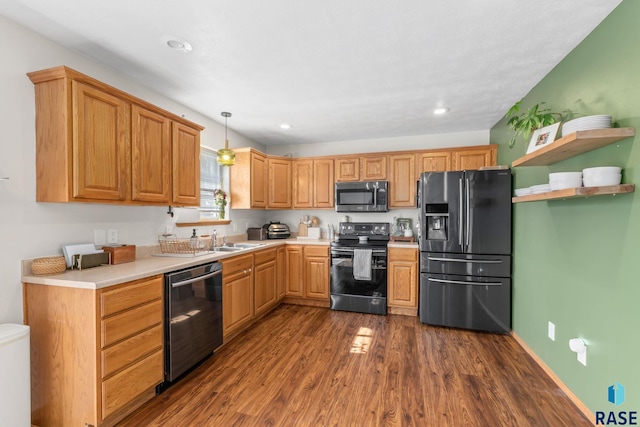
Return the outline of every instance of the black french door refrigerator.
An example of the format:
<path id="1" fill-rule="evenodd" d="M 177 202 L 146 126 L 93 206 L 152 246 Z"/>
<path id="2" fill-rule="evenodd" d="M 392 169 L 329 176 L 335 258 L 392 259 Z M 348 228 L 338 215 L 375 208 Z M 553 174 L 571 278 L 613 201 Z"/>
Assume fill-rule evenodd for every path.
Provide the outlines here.
<path id="1" fill-rule="evenodd" d="M 512 220 L 511 207 L 512 178 L 510 169 L 494 170 L 443 172 L 426 172 L 421 175 L 419 197 L 421 213 L 420 253 L 420 292 L 419 311 L 420 321 L 427 324 L 495 332 L 509 332 L 511 327 L 511 246 Z"/>

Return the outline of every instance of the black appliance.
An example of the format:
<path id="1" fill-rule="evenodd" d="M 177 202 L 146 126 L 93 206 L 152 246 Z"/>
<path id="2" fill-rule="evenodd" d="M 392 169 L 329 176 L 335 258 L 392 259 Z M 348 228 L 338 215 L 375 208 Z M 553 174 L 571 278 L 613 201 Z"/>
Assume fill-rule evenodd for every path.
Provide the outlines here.
<path id="1" fill-rule="evenodd" d="M 420 297 L 419 312 L 421 323 L 495 332 L 509 332 L 511 325 L 511 259 L 512 207 L 511 203 L 512 179 L 510 169 L 494 170 L 422 173 L 420 184 L 421 229 L 420 234 Z"/>
<path id="2" fill-rule="evenodd" d="M 222 309 L 222 263 L 213 262 L 165 274 L 165 383 L 159 386 L 159 391 L 213 353 L 223 342 Z"/>
<path id="3" fill-rule="evenodd" d="M 335 211 L 340 212 L 388 212 L 388 199 L 387 195 L 388 185 L 388 181 L 369 181 L 367 182 L 339 182 L 335 184 L 335 192 L 334 196 L 335 206 Z"/>
<path id="4" fill-rule="evenodd" d="M 278 221 L 271 221 L 270 223 L 263 225 L 262 230 L 262 235 L 265 235 L 267 239 L 282 239 L 289 238 L 291 234 L 288 224 L 283 224 Z"/>
<path id="5" fill-rule="evenodd" d="M 330 309 L 337 310 L 387 315 L 387 245 L 389 241 L 389 223 L 364 223 L 342 222 L 339 225 L 339 234 L 338 239 L 330 243 L 331 262 L 330 281 Z"/>

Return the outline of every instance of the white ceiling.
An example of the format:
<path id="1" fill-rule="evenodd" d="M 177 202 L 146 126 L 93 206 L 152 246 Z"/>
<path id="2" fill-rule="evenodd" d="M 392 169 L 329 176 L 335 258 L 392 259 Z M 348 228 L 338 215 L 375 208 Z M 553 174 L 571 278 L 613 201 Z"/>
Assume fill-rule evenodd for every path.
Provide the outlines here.
<path id="1" fill-rule="evenodd" d="M 228 127 L 264 145 L 339 141 L 489 129 L 612 11 L 622 0 L 456 0 L 326 0 L 313 2 L 297 0 L 118 0 L 100 1 L 78 0 L 1 0 L 0 14 L 128 75 L 159 92 L 223 124 L 222 111 L 231 111 Z M 165 40 L 177 37 L 190 41 L 194 50 L 187 54 L 169 50 Z M 439 118 L 431 113 L 436 106 L 449 106 L 450 113 Z M 278 126 L 285 121 L 293 126 L 287 132 Z"/>

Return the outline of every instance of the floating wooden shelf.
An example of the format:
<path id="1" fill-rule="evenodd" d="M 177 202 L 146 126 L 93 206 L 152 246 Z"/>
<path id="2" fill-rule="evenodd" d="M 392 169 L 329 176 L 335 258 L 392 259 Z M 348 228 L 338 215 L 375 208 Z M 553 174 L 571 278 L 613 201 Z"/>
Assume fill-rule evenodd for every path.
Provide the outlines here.
<path id="1" fill-rule="evenodd" d="M 560 190 L 553 191 L 542 193 L 516 197 L 512 197 L 512 203 L 532 202 L 536 201 L 562 199 L 586 197 L 604 195 L 613 195 L 635 192 L 635 184 L 622 184 L 620 185 L 593 187 L 583 187 Z"/>
<path id="2" fill-rule="evenodd" d="M 565 136 L 536 151 L 528 154 L 516 160 L 512 163 L 512 167 L 525 166 L 540 166 L 549 165 L 572 157 L 619 141 L 635 135 L 635 128 L 612 128 L 578 131 Z"/>

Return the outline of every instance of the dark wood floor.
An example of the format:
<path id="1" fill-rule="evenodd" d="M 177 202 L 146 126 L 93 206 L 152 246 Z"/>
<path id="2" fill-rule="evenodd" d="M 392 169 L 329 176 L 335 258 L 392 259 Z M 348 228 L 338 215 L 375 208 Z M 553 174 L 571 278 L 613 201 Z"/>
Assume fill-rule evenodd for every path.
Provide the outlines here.
<path id="1" fill-rule="evenodd" d="M 251 329 L 233 340 L 186 377 L 121 422 L 118 426 L 372 426 L 586 426 L 592 425 L 566 396 L 510 336 L 474 332 L 422 325 L 415 317 L 370 315 L 283 304 Z"/>

